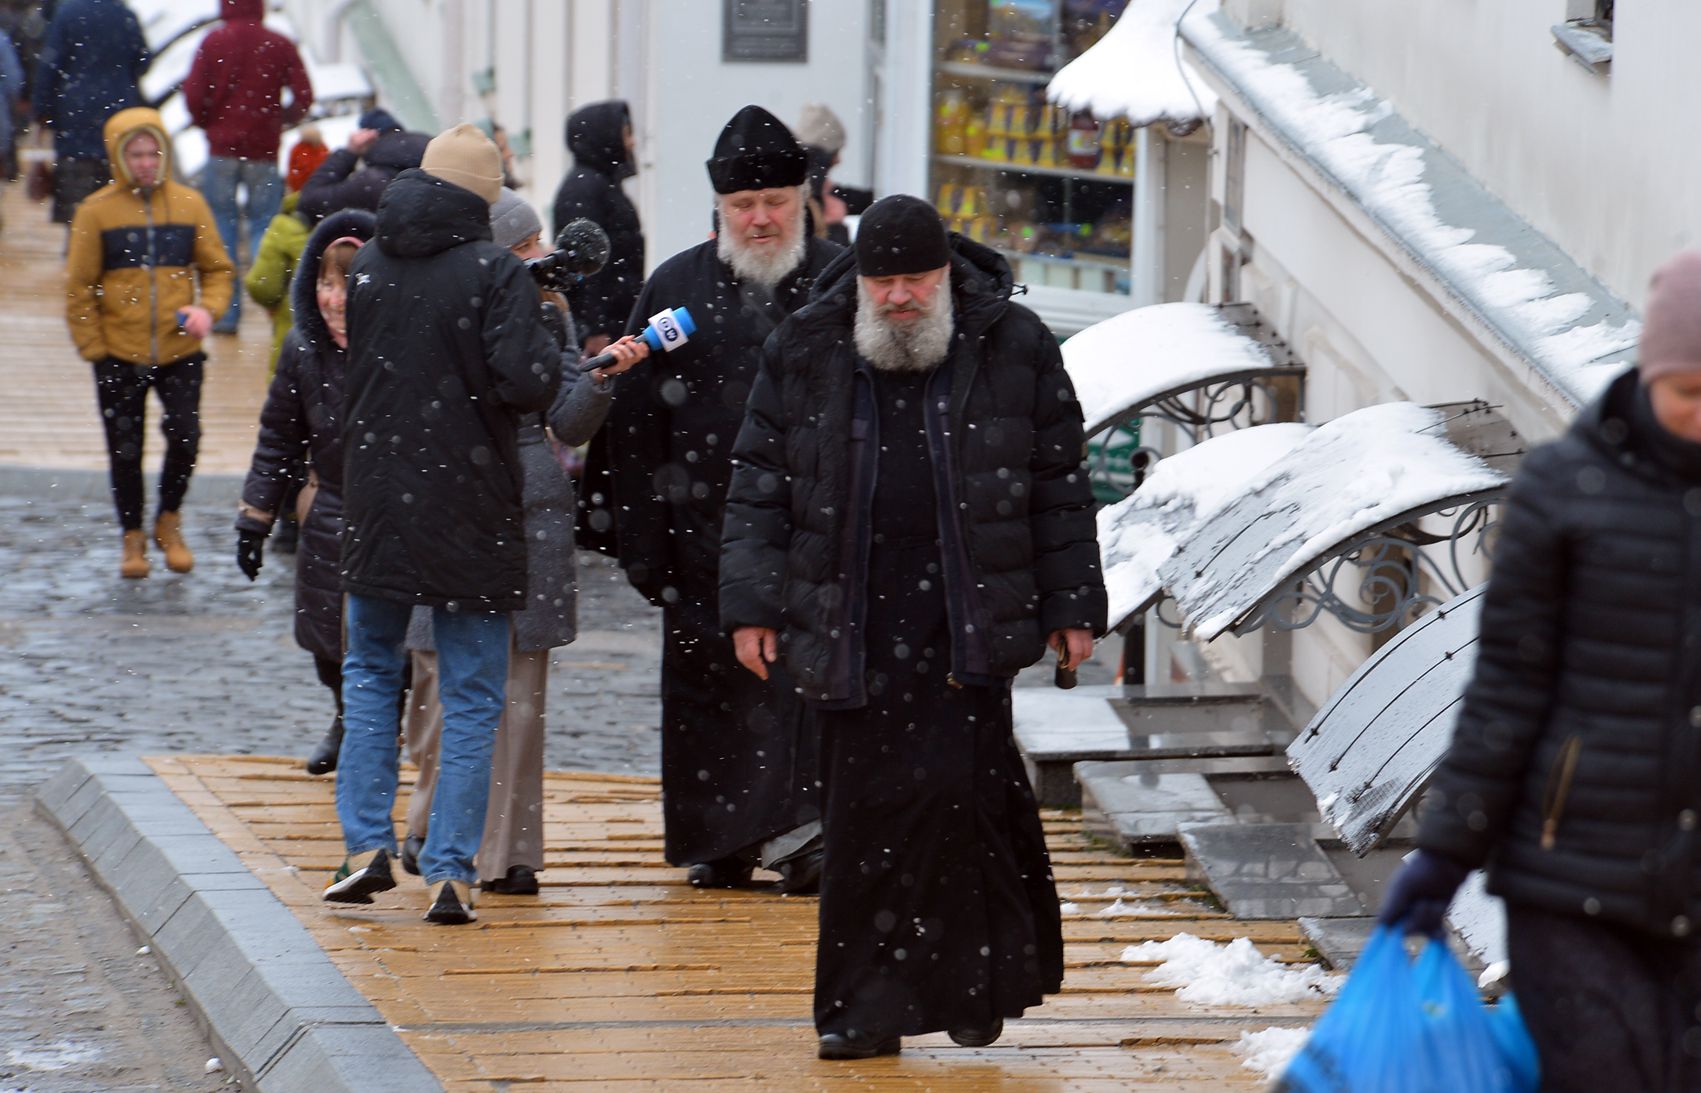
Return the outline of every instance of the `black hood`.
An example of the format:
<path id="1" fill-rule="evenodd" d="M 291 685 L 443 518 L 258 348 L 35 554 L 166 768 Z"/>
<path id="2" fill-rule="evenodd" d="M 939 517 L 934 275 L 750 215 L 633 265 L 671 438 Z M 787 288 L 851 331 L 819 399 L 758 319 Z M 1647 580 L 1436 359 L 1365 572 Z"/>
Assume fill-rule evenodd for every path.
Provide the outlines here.
<path id="1" fill-rule="evenodd" d="M 1673 435 L 1657 422 L 1637 368 L 1631 367 L 1620 374 L 1592 401 L 1580 411 L 1569 430 L 1621 465 L 1647 477 L 1664 478 L 1674 473 L 1687 482 L 1701 482 L 1701 446 Z"/>
<path id="2" fill-rule="evenodd" d="M 419 167 L 427 144 L 431 138 L 426 134 L 398 129 L 382 132 L 362 157 L 367 165 L 391 168 L 398 171 Z"/>
<path id="3" fill-rule="evenodd" d="M 395 257 L 416 258 L 435 255 L 467 242 L 492 239 L 489 217 L 490 206 L 479 195 L 414 168 L 404 171 L 385 187 L 377 210 L 377 239 L 382 252 Z"/>
<path id="4" fill-rule="evenodd" d="M 955 325 L 958 332 L 967 335 L 976 334 L 990 326 L 1005 313 L 1013 288 L 1013 276 L 1007 260 L 995 250 L 952 232 L 949 236 L 951 255 L 950 265 Z M 800 313 L 808 312 L 811 321 L 832 321 L 851 326 L 856 305 L 858 272 L 854 248 L 846 248 L 834 258 L 817 279 L 810 303 Z"/>
<path id="5" fill-rule="evenodd" d="M 313 230 L 303 250 L 291 282 L 291 301 L 294 325 L 309 347 L 319 353 L 340 351 L 331 338 L 319 310 L 316 295 L 316 284 L 324 252 L 334 240 L 347 236 L 370 242 L 376 231 L 376 217 L 365 209 L 347 209 L 331 214 Z"/>
<path id="6" fill-rule="evenodd" d="M 619 180 L 636 174 L 636 166 L 629 160 L 624 141 L 624 132 L 631 120 L 628 103 L 618 100 L 609 100 L 586 105 L 574 112 L 566 121 L 566 144 L 577 166 L 591 169 Z"/>

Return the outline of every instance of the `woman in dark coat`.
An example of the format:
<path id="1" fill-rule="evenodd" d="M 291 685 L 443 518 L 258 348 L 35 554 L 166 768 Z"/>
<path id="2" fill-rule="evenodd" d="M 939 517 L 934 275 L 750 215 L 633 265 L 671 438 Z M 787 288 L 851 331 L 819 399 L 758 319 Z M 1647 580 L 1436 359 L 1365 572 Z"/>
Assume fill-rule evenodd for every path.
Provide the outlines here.
<path id="1" fill-rule="evenodd" d="M 1539 1053 L 1544 1091 L 1701 1090 L 1701 820 L 1701 251 L 1679 254 L 1655 275 L 1640 345 L 1639 368 L 1620 375 L 1559 440 L 1530 452 L 1511 488 L 1484 603 L 1477 664 L 1451 744 L 1428 793 L 1417 853 L 1392 883 L 1380 918 L 1416 932 L 1439 932 L 1445 908 L 1469 869 L 1487 867 L 1490 890 L 1505 900 L 1512 982 Z"/>
<path id="2" fill-rule="evenodd" d="M 296 640 L 314 659 L 320 681 L 331 690 L 338 710 L 332 725 L 308 761 L 308 771 L 319 775 L 334 770 L 342 735 L 341 669 L 342 655 L 342 601 L 340 557 L 343 526 L 341 426 L 346 342 L 345 308 L 347 271 L 356 250 L 375 235 L 375 217 L 365 210 L 344 210 L 326 218 L 310 236 L 290 287 L 296 323 L 284 341 L 275 376 L 262 411 L 260 433 L 244 487 L 236 526 L 239 535 L 238 564 L 252 581 L 261 567 L 262 545 L 294 483 L 312 473 L 297 505 L 302 516 L 296 575 Z"/>

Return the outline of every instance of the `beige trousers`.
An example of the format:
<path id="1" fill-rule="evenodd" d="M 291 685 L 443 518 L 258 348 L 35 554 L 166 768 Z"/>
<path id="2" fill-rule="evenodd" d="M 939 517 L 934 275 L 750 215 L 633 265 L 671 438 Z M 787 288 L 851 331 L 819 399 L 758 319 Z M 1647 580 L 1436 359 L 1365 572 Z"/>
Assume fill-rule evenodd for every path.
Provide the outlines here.
<path id="1" fill-rule="evenodd" d="M 502 879 L 511 867 L 522 864 L 540 871 L 543 867 L 542 777 L 544 764 L 545 712 L 549 651 L 519 652 L 510 647 L 505 706 L 497 728 L 492 755 L 490 793 L 482 839 L 475 863 L 480 882 Z M 404 729 L 407 752 L 419 770 L 407 813 L 407 834 L 426 836 L 436 779 L 443 718 L 438 693 L 437 654 L 428 652 L 412 652 L 412 686 Z"/>

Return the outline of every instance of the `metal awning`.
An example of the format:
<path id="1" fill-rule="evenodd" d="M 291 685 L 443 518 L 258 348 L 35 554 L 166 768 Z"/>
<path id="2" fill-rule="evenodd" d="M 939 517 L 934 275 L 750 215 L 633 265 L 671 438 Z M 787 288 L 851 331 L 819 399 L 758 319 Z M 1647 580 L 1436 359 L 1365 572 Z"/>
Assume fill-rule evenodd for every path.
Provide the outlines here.
<path id="1" fill-rule="evenodd" d="M 1252 304 L 1168 303 L 1133 309 L 1087 328 L 1067 340 L 1062 347 L 1064 362 L 1084 412 L 1086 433 L 1089 437 L 1153 412 L 1191 426 L 1195 410 L 1172 403 L 1191 391 L 1231 388 L 1255 381 L 1304 376 L 1304 367 L 1259 319 Z"/>
<path id="2" fill-rule="evenodd" d="M 1446 751 L 1475 664 L 1483 588 L 1481 584 L 1427 614 L 1366 660 L 1288 747 L 1288 763 L 1318 798 L 1320 814 L 1339 831 L 1346 845 L 1361 856 L 1382 842 L 1427 783 Z"/>

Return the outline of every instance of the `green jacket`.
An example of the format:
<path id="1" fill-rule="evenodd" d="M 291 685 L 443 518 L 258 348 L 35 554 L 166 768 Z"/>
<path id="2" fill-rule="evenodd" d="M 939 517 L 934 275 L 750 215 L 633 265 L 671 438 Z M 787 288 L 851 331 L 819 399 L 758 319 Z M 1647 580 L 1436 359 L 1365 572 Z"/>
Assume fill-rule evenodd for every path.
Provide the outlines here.
<path id="1" fill-rule="evenodd" d="M 300 193 L 293 192 L 286 195 L 278 213 L 270 222 L 261 240 L 258 252 L 244 283 L 250 297 L 272 314 L 274 327 L 269 369 L 269 375 L 275 372 L 283 341 L 293 323 L 290 282 L 310 233 L 310 227 L 296 212 Z"/>

